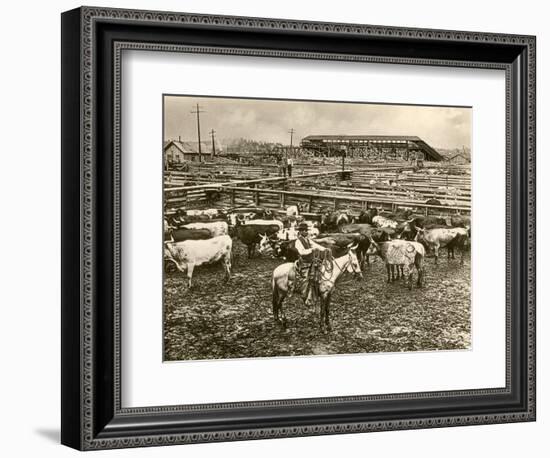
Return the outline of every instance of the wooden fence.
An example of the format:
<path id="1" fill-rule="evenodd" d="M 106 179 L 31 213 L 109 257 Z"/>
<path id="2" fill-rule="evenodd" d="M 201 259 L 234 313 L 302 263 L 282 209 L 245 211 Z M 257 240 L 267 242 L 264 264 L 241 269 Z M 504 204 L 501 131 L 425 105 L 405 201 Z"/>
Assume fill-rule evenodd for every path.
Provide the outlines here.
<path id="1" fill-rule="evenodd" d="M 247 205 L 254 205 L 274 209 L 282 209 L 289 205 L 301 205 L 310 213 L 316 213 L 328 208 L 335 209 L 348 209 L 358 212 L 369 207 L 376 207 L 391 211 L 395 211 L 402 207 L 413 208 L 416 212 L 439 214 L 470 213 L 471 193 L 466 179 L 452 183 L 456 186 L 451 189 L 440 185 L 441 176 L 435 178 L 431 175 L 410 177 L 399 182 L 400 187 L 374 187 L 364 181 L 358 184 L 354 171 L 333 171 L 328 171 L 294 176 L 290 178 L 276 176 L 243 180 L 212 182 L 190 186 L 180 186 L 181 181 L 165 182 L 165 206 L 169 209 L 184 207 L 190 208 L 212 205 L 228 207 Z M 430 205 L 425 202 L 432 197 L 438 199 L 442 205 Z M 351 182 L 342 182 L 343 175 L 351 176 Z"/>
<path id="2" fill-rule="evenodd" d="M 254 205 L 274 209 L 280 209 L 292 205 L 301 205 L 306 213 L 318 213 L 327 209 L 348 209 L 357 213 L 371 207 L 375 207 L 394 212 L 401 208 L 411 208 L 417 212 L 427 214 L 453 214 L 457 213 L 470 214 L 470 207 L 469 202 L 456 205 L 429 205 L 422 201 L 403 198 L 399 200 L 377 196 L 364 196 L 323 191 L 319 192 L 306 191 L 265 189 L 233 186 L 228 186 L 221 189 L 222 199 L 220 203 L 228 207 Z"/>
<path id="3" fill-rule="evenodd" d="M 244 189 L 259 189 L 285 188 L 296 181 L 300 182 L 314 180 L 331 179 L 335 182 L 339 182 L 343 175 L 341 171 L 326 171 L 311 174 L 289 177 L 273 177 L 243 180 L 237 180 L 225 182 L 204 184 L 189 186 L 181 186 L 174 182 L 165 183 L 164 196 L 165 194 L 165 206 L 169 208 L 185 206 L 188 207 L 198 207 L 212 200 L 211 197 L 220 192 L 227 187 L 237 187 L 241 186 Z M 344 171 L 344 174 L 350 175 L 351 171 Z"/>
<path id="4" fill-rule="evenodd" d="M 205 188 L 183 191 L 181 196 L 166 198 L 167 206 L 172 208 L 177 207 L 194 207 L 208 205 L 213 205 L 227 207 L 255 205 L 273 209 L 283 209 L 290 205 L 301 205 L 306 213 L 318 213 L 327 209 L 348 209 L 357 213 L 370 207 L 375 207 L 390 211 L 396 211 L 402 207 L 411 208 L 418 213 L 431 214 L 452 214 L 457 213 L 470 214 L 470 206 L 467 202 L 456 205 L 430 205 L 420 201 L 414 200 L 387 198 L 376 196 L 363 196 L 338 193 L 298 191 L 291 191 L 245 187 L 229 186 L 220 188 Z M 208 199 L 208 191 L 218 191 L 218 199 L 214 202 Z"/>
<path id="5" fill-rule="evenodd" d="M 384 197 L 398 199 L 406 198 L 420 200 L 436 199 L 441 200 L 445 200 L 462 201 L 468 203 L 471 201 L 471 191 L 468 189 L 446 188 L 445 187 L 437 188 L 422 186 L 393 187 L 389 186 L 378 187 L 360 186 L 327 185 L 325 186 L 319 186 L 318 189 L 348 193 L 361 196 L 380 197 Z"/>

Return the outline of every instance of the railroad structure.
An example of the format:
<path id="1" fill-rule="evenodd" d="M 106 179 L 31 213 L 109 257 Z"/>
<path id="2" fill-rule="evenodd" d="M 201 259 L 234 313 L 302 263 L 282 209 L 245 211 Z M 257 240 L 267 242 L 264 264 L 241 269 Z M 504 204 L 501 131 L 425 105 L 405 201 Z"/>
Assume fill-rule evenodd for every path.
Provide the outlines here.
<path id="1" fill-rule="evenodd" d="M 428 161 L 441 161 L 445 158 L 422 139 L 416 136 L 357 135 L 310 135 L 303 138 L 301 142 L 301 148 L 311 152 L 316 156 L 328 157 L 341 156 L 344 152 L 347 157 L 358 157 L 376 160 L 403 160 L 422 159 Z"/>

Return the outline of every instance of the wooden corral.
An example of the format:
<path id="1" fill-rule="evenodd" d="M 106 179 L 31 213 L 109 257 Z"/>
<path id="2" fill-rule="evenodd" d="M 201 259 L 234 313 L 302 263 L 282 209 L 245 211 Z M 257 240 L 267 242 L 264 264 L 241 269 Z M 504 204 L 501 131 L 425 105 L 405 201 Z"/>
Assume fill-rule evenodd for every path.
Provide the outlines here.
<path id="1" fill-rule="evenodd" d="M 168 211 L 180 207 L 195 208 L 207 205 L 226 208 L 245 205 L 253 205 L 279 210 L 291 205 L 299 205 L 308 213 L 315 214 L 327 209 L 347 209 L 354 213 L 373 207 L 389 211 L 407 208 L 419 213 L 445 215 L 470 214 L 471 190 L 469 170 L 458 168 L 458 175 L 428 171 L 414 172 L 411 166 L 390 167 L 381 165 L 343 170 L 327 170 L 304 174 L 295 175 L 291 178 L 278 176 L 267 168 L 243 166 L 236 175 L 247 178 L 236 179 L 234 175 L 221 174 L 215 179 L 206 176 L 204 180 L 177 171 L 165 176 L 165 206 Z M 269 175 L 249 179 L 250 175 L 265 174 L 266 169 Z M 224 172 L 237 173 L 224 167 Z"/>

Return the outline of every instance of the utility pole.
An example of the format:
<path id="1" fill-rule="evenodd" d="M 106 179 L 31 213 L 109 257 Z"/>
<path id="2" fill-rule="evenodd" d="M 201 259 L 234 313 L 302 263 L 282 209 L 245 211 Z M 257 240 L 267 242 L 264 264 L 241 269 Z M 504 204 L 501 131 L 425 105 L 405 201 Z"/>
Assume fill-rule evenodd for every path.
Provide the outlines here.
<path id="1" fill-rule="evenodd" d="M 197 120 L 197 124 L 198 142 L 199 164 L 202 160 L 201 139 L 200 136 L 200 113 L 205 113 L 205 111 L 201 111 L 200 108 L 199 104 L 197 102 L 196 106 L 196 110 L 189 113 L 194 114 L 196 114 Z"/>
<path id="2" fill-rule="evenodd" d="M 216 133 L 214 129 L 213 128 L 210 132 L 212 140 L 212 159 L 213 159 L 216 153 L 215 149 L 215 145 L 214 134 Z"/>
<path id="3" fill-rule="evenodd" d="M 291 129 L 287 132 L 290 134 L 290 152 L 292 152 L 292 137 L 293 137 L 295 132 L 297 132 L 293 129 Z M 288 159 L 288 154 L 287 157 Z"/>

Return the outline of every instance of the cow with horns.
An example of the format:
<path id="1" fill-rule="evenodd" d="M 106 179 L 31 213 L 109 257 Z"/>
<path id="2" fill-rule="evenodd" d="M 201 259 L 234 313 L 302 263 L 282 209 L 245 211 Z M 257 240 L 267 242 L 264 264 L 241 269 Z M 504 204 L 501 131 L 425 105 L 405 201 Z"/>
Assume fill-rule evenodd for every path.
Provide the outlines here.
<path id="1" fill-rule="evenodd" d="M 248 258 L 252 258 L 255 252 L 256 245 L 262 241 L 262 237 L 269 237 L 273 236 L 283 229 L 283 224 L 277 220 L 251 220 L 242 223 L 238 221 L 236 225 L 232 229 L 232 235 L 238 238 L 241 242 L 247 246 Z"/>
<path id="2" fill-rule="evenodd" d="M 371 239 L 372 244 L 374 251 L 384 262 L 386 266 L 388 283 L 400 278 L 400 273 L 404 278 L 408 273 L 408 287 L 412 290 L 413 270 L 414 266 L 417 271 L 417 286 L 422 287 L 424 283 L 424 266 L 425 250 L 422 244 L 412 241 L 399 240 L 397 239 L 386 242 L 378 243 Z"/>
<path id="3" fill-rule="evenodd" d="M 457 249 L 461 252 L 461 265 L 464 265 L 464 253 L 468 250 L 469 244 L 469 234 L 468 229 L 459 227 L 454 228 L 433 228 L 431 229 L 417 228 L 417 233 L 416 240 L 424 245 L 434 252 L 436 265 L 438 262 L 440 248 L 447 248 L 448 260 L 455 259 L 454 250 Z"/>
<path id="4" fill-rule="evenodd" d="M 174 263 L 178 270 L 187 274 L 188 282 L 188 287 L 192 288 L 192 278 L 195 267 L 222 261 L 225 269 L 225 278 L 227 282 L 230 278 L 231 274 L 231 263 L 232 239 L 227 235 L 223 235 L 206 240 L 188 240 L 177 242 L 169 241 L 164 243 L 164 255 L 166 259 Z"/>

